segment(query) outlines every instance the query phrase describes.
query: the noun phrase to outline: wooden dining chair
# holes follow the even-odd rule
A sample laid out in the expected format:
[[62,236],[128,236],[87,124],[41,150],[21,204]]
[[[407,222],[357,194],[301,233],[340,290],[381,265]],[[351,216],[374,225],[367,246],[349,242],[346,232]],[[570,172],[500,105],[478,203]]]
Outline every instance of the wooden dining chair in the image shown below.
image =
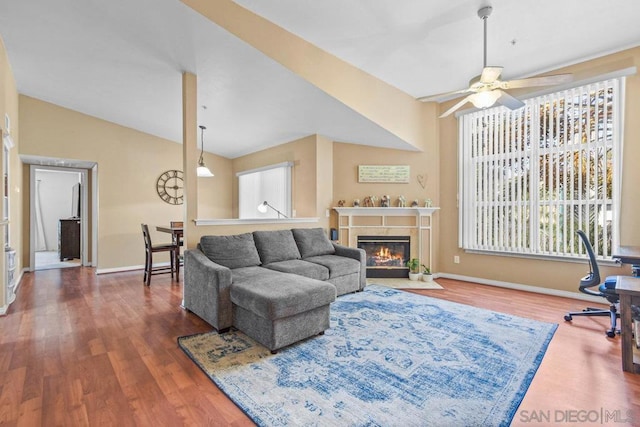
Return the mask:
[[[147,286],[149,286],[152,275],[170,273],[173,280],[174,272],[176,272],[176,261],[177,245],[173,243],[166,243],[153,245],[152,242],[147,224],[141,224],[145,246],[145,267],[143,280]],[[153,253],[157,252],[169,252],[170,266],[153,266]]]

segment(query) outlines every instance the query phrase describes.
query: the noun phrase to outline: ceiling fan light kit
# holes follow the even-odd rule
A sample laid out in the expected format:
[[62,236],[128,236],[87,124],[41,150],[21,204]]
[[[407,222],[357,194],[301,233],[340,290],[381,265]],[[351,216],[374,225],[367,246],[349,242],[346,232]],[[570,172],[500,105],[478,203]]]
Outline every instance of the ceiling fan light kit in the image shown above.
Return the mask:
[[500,97],[500,93],[497,91],[482,91],[471,95],[468,97],[470,102],[477,108],[487,108],[495,104],[499,97]]
[[505,81],[499,80],[504,67],[498,66],[487,66],[487,20],[492,12],[492,6],[486,6],[479,9],[477,14],[483,21],[483,72],[469,81],[469,87],[466,89],[418,98],[418,100],[425,102],[435,101],[440,102],[454,98],[464,94],[469,94],[439,117],[445,117],[456,111],[469,101],[477,108],[482,109],[492,107],[497,103],[513,110],[523,107],[525,103],[504,91],[508,89],[541,86],[550,86],[569,82],[573,80],[571,74],[564,74]]

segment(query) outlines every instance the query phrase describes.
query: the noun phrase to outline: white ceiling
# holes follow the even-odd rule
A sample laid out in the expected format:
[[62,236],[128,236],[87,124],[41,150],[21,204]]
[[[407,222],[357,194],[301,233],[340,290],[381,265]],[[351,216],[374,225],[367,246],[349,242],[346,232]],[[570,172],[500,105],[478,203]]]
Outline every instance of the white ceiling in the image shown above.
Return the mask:
[[[199,111],[199,123],[205,125],[205,150],[231,158],[318,132],[337,141],[405,149],[411,146],[355,112],[185,6],[177,0],[1,0],[0,5],[0,31],[21,93],[180,143],[182,137],[181,118],[181,72],[188,71],[198,75],[198,103],[208,107]],[[488,22],[488,65],[503,65],[505,79],[522,77],[640,44],[640,2],[636,0],[397,0],[393,1],[345,0],[235,0],[239,4],[417,98],[426,95],[464,88],[470,78],[482,69],[482,23],[476,12],[482,6],[492,4],[494,10]]]

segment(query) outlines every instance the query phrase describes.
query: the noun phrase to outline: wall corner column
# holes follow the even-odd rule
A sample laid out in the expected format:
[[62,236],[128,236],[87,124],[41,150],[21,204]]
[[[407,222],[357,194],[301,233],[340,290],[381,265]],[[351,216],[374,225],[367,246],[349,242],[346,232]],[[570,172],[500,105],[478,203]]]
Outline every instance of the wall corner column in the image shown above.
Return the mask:
[[184,241],[185,249],[195,248],[197,244],[197,233],[194,231],[196,226],[194,220],[198,217],[197,206],[197,202],[198,184],[196,170],[198,154],[197,141],[197,76],[188,72],[182,73],[182,110],[183,144],[184,198],[183,212],[184,224]]

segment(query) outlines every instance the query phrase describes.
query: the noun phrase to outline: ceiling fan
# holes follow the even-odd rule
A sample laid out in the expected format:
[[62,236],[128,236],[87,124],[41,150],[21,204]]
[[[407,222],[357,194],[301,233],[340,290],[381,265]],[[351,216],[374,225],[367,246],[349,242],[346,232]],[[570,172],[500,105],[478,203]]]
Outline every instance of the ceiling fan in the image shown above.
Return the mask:
[[441,118],[450,115],[469,101],[477,108],[487,108],[497,103],[513,110],[523,107],[525,103],[504,91],[504,90],[517,88],[556,85],[572,81],[572,74],[562,74],[530,78],[506,81],[499,80],[503,67],[499,66],[487,66],[487,20],[492,11],[492,6],[486,6],[478,10],[478,16],[483,20],[484,28],[484,48],[483,69],[481,74],[471,79],[468,88],[456,91],[418,98],[420,102],[441,101],[445,98],[451,99],[452,95],[470,94],[441,115]]

